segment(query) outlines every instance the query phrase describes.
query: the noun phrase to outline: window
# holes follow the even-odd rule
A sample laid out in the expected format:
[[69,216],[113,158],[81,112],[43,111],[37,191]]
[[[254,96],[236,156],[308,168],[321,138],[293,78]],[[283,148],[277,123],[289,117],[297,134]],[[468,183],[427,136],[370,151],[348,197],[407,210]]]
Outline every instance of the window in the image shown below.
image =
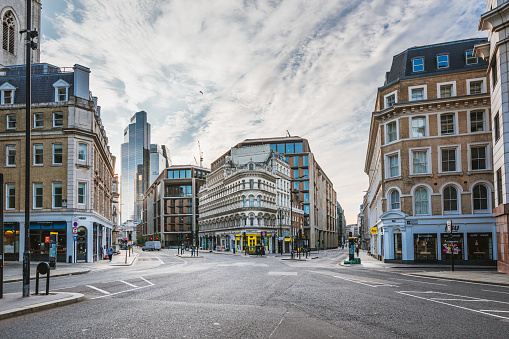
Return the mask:
[[299,157],[297,156],[293,156],[292,161],[292,167],[298,167],[299,165]]
[[414,117],[416,118],[412,118],[412,136],[413,138],[424,137],[426,136],[426,118],[424,117]]
[[68,101],[69,91],[70,84],[65,81],[61,79],[59,80],[53,84],[53,86],[55,90],[55,101],[58,102],[63,102]]
[[304,191],[308,191],[309,189],[309,181],[303,181],[303,189]]
[[427,168],[427,151],[421,151],[412,151],[413,174],[423,174],[428,173]]
[[62,164],[62,144],[60,143],[55,143],[57,144],[53,144],[53,164]]
[[473,201],[474,211],[479,211],[488,210],[488,191],[485,185],[479,184],[473,187]]
[[253,164],[249,164],[249,170],[254,170],[254,165]]
[[36,209],[41,209],[43,206],[43,184],[41,183],[33,183],[33,208]]
[[458,198],[457,189],[452,186],[448,186],[444,189],[443,194],[444,212],[453,212],[458,211]]
[[[78,160],[86,162],[87,158],[87,144],[81,143],[79,143],[78,150]],[[252,167],[252,164],[251,165]]]
[[243,207],[246,207],[246,198],[247,197],[243,196]]
[[502,180],[501,169],[499,168],[496,173],[497,194],[498,204],[499,205],[503,204],[503,193]]
[[44,125],[44,118],[43,113],[34,113],[34,128],[42,128]]
[[393,95],[391,95],[387,97],[386,98],[386,104],[385,108],[387,108],[392,107],[395,103],[396,101],[394,93]]
[[16,114],[8,114],[7,117],[7,129],[16,129]]
[[3,84],[5,85],[0,86],[0,104],[5,105],[14,104],[14,98],[15,88],[8,83]]
[[494,124],[493,128],[494,130],[495,142],[499,140],[500,136],[500,126],[499,117],[499,113],[497,113],[494,118]]
[[415,204],[415,214],[418,215],[427,215],[429,210],[428,205],[428,193],[426,189],[422,187],[420,187],[415,190],[414,196]]
[[447,135],[454,134],[455,132],[455,115],[453,114],[443,114],[440,116],[441,122],[441,134],[443,135]]
[[295,150],[294,143],[288,143],[287,142],[286,147],[285,153],[295,153]]
[[261,196],[258,196],[257,199],[257,206],[260,207],[261,207]]
[[424,89],[422,88],[416,88],[411,90],[411,97],[410,101],[417,101],[424,100]]
[[481,94],[483,91],[483,81],[473,81],[469,83],[469,86],[470,94]]
[[33,147],[33,164],[36,165],[43,165],[43,144],[34,144]]
[[6,186],[6,208],[7,210],[11,210],[15,209],[15,198],[16,194],[15,189],[15,184],[13,183],[7,183]]
[[249,181],[249,187],[250,189],[254,189],[254,181],[255,180],[251,179]]
[[16,24],[15,18],[13,12],[9,10],[4,15],[2,19],[2,25],[3,35],[2,46],[4,50],[14,55],[15,47],[15,35],[16,29],[15,22]]
[[417,58],[412,60],[413,68],[413,72],[419,72],[424,71],[424,58]]
[[474,170],[486,170],[487,168],[486,150],[486,146],[479,146],[481,147],[475,146],[477,147],[471,147],[471,169]]
[[474,56],[473,51],[467,51],[466,54],[466,64],[468,65],[477,64],[478,62],[478,61],[477,57]]
[[453,86],[451,85],[443,85],[441,86],[440,87],[440,98],[452,97],[452,90]]
[[6,166],[16,166],[16,146],[14,145],[7,145],[6,148]]
[[399,155],[397,154],[394,154],[392,155],[387,156],[389,165],[388,177],[394,177],[399,176]]
[[440,55],[438,56],[437,57],[437,68],[441,69],[442,68],[448,68],[449,66],[449,56],[447,55]]
[[387,143],[397,140],[397,124],[394,120],[394,122],[391,122],[386,125],[387,131]]
[[399,191],[395,190],[392,190],[390,194],[390,202],[391,210],[399,210],[400,208],[400,196]]
[[484,131],[484,111],[473,111],[475,112],[470,112],[470,132],[480,132]]
[[302,169],[303,174],[302,177],[303,178],[309,178],[308,172],[309,173],[308,169]]
[[299,143],[295,143],[295,153],[302,153],[303,151],[303,143],[301,142]]
[[441,171],[444,172],[453,172],[457,171],[456,160],[456,149],[441,149]]
[[491,81],[492,85],[492,88],[496,88],[494,87],[496,86],[498,79],[497,60],[496,57],[497,59],[496,52],[493,56],[491,66],[491,73],[492,77]]
[[308,156],[304,156],[302,157],[303,161],[303,166],[306,167],[308,166]]
[[57,112],[53,113],[53,127],[63,127],[63,113],[61,112]]
[[78,184],[78,204],[82,204],[82,205],[86,204],[86,192],[87,184],[82,182],[81,182],[79,183]]
[[56,182],[52,183],[52,208],[62,208],[62,183],[60,182]]

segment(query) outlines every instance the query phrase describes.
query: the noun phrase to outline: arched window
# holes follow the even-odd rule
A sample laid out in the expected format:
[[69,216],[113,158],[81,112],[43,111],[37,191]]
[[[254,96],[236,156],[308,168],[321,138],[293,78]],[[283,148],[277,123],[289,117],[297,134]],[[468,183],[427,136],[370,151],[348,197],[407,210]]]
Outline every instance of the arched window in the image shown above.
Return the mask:
[[7,11],[2,19],[3,39],[3,49],[10,53],[14,54],[15,32],[16,31],[15,24],[15,19],[14,15],[11,11]]
[[254,189],[254,180],[252,179],[249,180],[249,185],[250,189]]
[[261,207],[261,196],[258,196],[257,199],[257,206],[260,207]]
[[254,207],[254,196],[249,196],[249,207]]
[[254,165],[253,164],[249,164],[249,170],[254,170]]
[[453,186],[447,186],[443,191],[443,195],[444,211],[450,212],[454,212],[458,210],[458,202],[457,189]]
[[425,215],[429,214],[428,205],[428,193],[426,189],[422,187],[416,189],[414,194],[415,206],[415,214],[418,215]]
[[400,196],[399,191],[395,190],[392,190],[390,194],[390,202],[391,210],[399,210],[400,208]]
[[252,214],[250,217],[250,226],[253,226],[254,224],[254,217]]
[[247,197],[243,196],[243,207],[246,207],[246,198]]
[[473,187],[473,199],[474,211],[485,210],[489,209],[488,208],[488,191],[485,185],[480,184]]

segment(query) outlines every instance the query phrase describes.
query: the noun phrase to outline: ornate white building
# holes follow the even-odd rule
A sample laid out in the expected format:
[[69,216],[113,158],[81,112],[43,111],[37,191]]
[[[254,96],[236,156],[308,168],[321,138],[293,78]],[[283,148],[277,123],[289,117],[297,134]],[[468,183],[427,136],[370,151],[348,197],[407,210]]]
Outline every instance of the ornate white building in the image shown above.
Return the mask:
[[290,251],[290,239],[294,232],[290,230],[290,168],[284,157],[271,149],[269,145],[261,145],[241,148],[231,148],[231,156],[226,156],[224,164],[216,169],[207,177],[206,185],[201,188],[199,194],[199,228],[200,246],[205,249],[230,250],[244,251],[248,246],[251,253],[257,245],[264,245],[266,251],[274,253],[280,248],[285,252]]

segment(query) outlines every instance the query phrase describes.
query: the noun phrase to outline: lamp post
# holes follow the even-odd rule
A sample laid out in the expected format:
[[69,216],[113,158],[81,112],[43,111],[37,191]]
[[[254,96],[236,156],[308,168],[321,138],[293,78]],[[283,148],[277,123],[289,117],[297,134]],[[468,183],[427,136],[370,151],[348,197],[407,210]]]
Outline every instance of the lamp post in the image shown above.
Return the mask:
[[21,31],[21,33],[26,33],[26,93],[25,144],[25,220],[24,241],[23,264],[23,297],[29,297],[30,293],[30,255],[29,242],[30,212],[30,191],[31,139],[31,53],[32,49],[37,49],[37,44],[32,40],[38,36],[38,32],[36,30],[32,30],[32,0],[27,0],[26,3],[27,12],[26,23],[26,30]]

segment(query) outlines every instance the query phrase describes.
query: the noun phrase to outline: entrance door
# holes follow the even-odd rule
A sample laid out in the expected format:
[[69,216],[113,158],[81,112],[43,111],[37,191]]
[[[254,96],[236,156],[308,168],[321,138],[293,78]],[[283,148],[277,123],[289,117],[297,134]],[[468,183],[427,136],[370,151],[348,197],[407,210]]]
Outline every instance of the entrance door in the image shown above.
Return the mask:
[[86,261],[87,259],[87,231],[85,227],[82,226],[78,228],[77,243],[77,260],[80,261]]

